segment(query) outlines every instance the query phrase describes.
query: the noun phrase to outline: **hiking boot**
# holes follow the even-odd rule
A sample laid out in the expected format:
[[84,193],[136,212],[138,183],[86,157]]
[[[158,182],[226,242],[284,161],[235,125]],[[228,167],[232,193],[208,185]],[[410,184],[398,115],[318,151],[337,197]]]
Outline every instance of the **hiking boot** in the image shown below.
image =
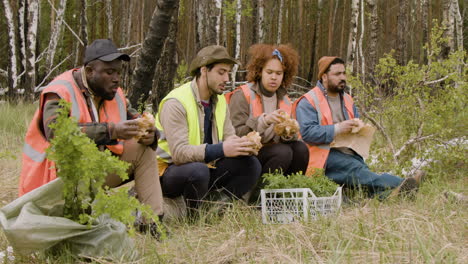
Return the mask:
[[417,181],[414,177],[408,177],[410,178],[405,178],[401,184],[392,191],[389,197],[394,197],[403,195],[404,196],[412,196],[418,189],[419,185]]

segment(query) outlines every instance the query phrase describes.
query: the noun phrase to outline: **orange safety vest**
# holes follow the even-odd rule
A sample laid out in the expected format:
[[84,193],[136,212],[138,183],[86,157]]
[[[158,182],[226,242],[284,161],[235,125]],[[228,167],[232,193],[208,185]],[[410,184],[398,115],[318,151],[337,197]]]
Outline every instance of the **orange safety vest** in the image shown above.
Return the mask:
[[[228,104],[232,95],[237,89],[242,89],[244,95],[247,101],[250,106],[250,112],[253,117],[258,117],[264,112],[261,98],[251,87],[253,86],[252,82],[241,86],[237,88],[233,91],[226,94],[226,100]],[[292,104],[290,99],[286,94],[279,102],[279,108],[283,110],[290,115],[291,114]]]
[[[50,144],[46,139],[41,128],[43,122],[42,118],[44,99],[44,95],[48,93],[56,93],[60,98],[72,103],[70,115],[76,118],[79,123],[88,123],[92,121],[85,99],[80,89],[73,78],[72,74],[73,70],[70,70],[56,77],[44,90],[41,94],[40,101],[40,107],[36,112],[26,134],[25,143],[23,149],[23,161],[19,187],[19,196],[24,194],[49,182],[57,177],[54,162],[46,158],[46,150]],[[117,123],[127,119],[127,111],[126,100],[122,90],[118,88],[117,93],[113,100],[105,100],[99,111],[100,122],[110,122]],[[117,145],[111,145],[105,146],[114,153],[119,155],[123,153],[123,141],[119,141]]]
[[[296,108],[301,99],[304,98],[316,109],[319,120],[320,125],[333,125],[333,121],[331,111],[327,100],[323,92],[319,87],[316,87],[311,90],[296,100],[293,106],[292,114],[293,118],[296,118]],[[313,175],[316,169],[323,169],[329,154],[330,148],[329,144],[312,145],[308,143],[307,146],[309,150],[309,161],[306,173],[307,177]],[[354,103],[352,98],[349,94],[345,93],[343,95],[345,108],[347,112],[350,119],[354,118],[354,114],[353,107]]]

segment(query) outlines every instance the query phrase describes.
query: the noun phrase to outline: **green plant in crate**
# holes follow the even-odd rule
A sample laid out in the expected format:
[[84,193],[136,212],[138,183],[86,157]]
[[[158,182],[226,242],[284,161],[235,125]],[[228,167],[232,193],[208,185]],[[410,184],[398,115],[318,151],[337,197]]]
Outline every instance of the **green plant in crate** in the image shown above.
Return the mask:
[[51,141],[51,145],[47,150],[48,158],[56,163],[57,174],[64,182],[63,194],[64,200],[64,217],[85,224],[91,224],[100,214],[108,214],[114,219],[128,225],[132,234],[135,217],[131,212],[136,209],[140,210],[146,219],[151,219],[157,223],[158,219],[148,206],[141,205],[134,197],[129,197],[125,188],[113,192],[103,188],[106,176],[110,173],[116,174],[124,180],[129,178],[126,172],[129,164],[112,155],[109,150],[99,151],[95,143],[80,130],[74,117],[69,117],[71,103],[61,100],[56,122],[50,125],[54,132],[54,137]]
[[296,173],[286,176],[282,172],[278,170],[272,173],[267,173],[263,174],[263,182],[265,185],[264,189],[280,189],[303,188],[307,188],[311,189],[314,194],[319,197],[328,196],[332,196],[336,190],[339,185],[330,180],[320,172],[315,175],[311,177],[306,176],[301,173]]

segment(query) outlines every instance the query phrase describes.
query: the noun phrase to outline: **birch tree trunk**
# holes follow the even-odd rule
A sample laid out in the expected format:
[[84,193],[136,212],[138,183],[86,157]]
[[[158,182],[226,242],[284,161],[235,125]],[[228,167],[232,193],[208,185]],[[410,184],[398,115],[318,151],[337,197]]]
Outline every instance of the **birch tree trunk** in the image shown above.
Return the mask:
[[133,106],[137,107],[139,101],[143,103],[147,100],[152,87],[152,81],[154,76],[156,65],[161,55],[165,40],[168,35],[172,14],[179,2],[179,0],[158,0],[157,5],[152,15],[151,21],[139,55],[131,84],[128,98]]
[[347,63],[347,67],[349,67],[352,74],[354,72],[355,66],[354,61],[356,57],[356,45],[357,31],[359,12],[359,0],[352,0],[351,7],[351,18],[350,25],[351,25],[349,38],[348,42]]
[[59,8],[55,11],[57,12],[55,21],[51,35],[46,60],[46,67],[48,73],[52,68],[54,61],[57,46],[61,31],[63,22],[64,13],[66,6],[67,0],[60,0]]
[[456,45],[458,50],[462,51],[463,49],[463,22],[460,11],[459,6],[458,0],[452,0],[452,8],[451,6],[452,12],[452,16],[454,17],[456,24],[455,22],[456,41],[457,39]]
[[257,32],[258,42],[260,43],[264,43],[264,19],[265,21],[264,14],[264,1],[262,0],[257,0],[257,8],[258,6],[257,13]]
[[196,49],[197,51],[204,47],[205,45],[204,41],[205,25],[205,19],[206,21],[205,14],[205,10],[206,10],[205,6],[207,1],[205,0],[196,0],[198,5],[197,4],[198,8],[196,8],[197,33],[196,38]]
[[112,40],[113,40],[113,24],[114,20],[113,17],[112,4],[112,0],[106,0],[105,4],[106,6],[106,11],[108,30],[108,38]]
[[39,20],[39,5],[38,0],[28,0],[27,19],[27,26],[28,24],[26,43],[27,43],[26,50],[26,75],[24,87],[25,87],[25,95],[32,97],[29,99],[33,99],[35,86],[36,82],[36,65],[35,67],[36,59],[36,53],[37,35]]
[[[422,23],[422,45],[426,45],[428,42],[429,37],[428,20],[428,13],[429,7],[428,0],[421,0]],[[427,57],[427,51],[423,49],[421,51],[422,57],[420,61],[425,64],[428,62]]]
[[18,28],[19,28],[18,32],[20,43],[20,53],[21,67],[24,71],[26,68],[26,37],[27,28],[26,21],[26,17],[25,13],[27,8],[27,1],[25,0],[20,0],[19,2],[18,15]]
[[8,84],[9,82],[8,90],[8,94],[10,98],[14,98],[17,87],[17,64],[16,43],[15,24],[12,10],[10,5],[9,0],[3,0],[4,10],[6,18],[8,34],[9,42],[9,48],[10,64],[8,70]]
[[[236,28],[235,49],[235,59],[239,60],[240,56],[240,51],[241,31],[241,18],[242,4],[242,0],[235,0],[237,1],[236,8],[236,14],[235,18],[236,22]],[[233,67],[231,76],[232,86],[233,90],[235,88],[236,76],[238,68],[237,64]]]
[[163,53],[160,59],[156,68],[156,72],[154,77],[152,95],[152,108],[154,113],[158,112],[159,103],[174,87],[174,77],[177,70],[177,42],[178,20],[178,15],[179,5],[177,5],[175,10],[172,16],[168,36],[165,41]]
[[455,21],[453,18],[451,8],[452,4],[452,0],[443,0],[443,21],[442,23],[445,28],[443,36],[444,37],[448,39],[448,43],[443,43],[442,48],[440,56],[443,59],[448,58],[448,56],[451,50],[454,50],[454,41]]
[[363,48],[363,40],[365,32],[365,28],[364,17],[365,13],[364,12],[364,0],[361,0],[360,3],[361,10],[360,14],[361,20],[361,32],[359,42],[359,48],[360,66],[360,71],[363,83],[365,82],[365,55],[364,57],[362,46]]
[[220,35],[221,25],[222,7],[223,1],[221,0],[215,0],[216,14],[215,35],[216,33],[216,45],[220,45]]
[[83,45],[77,45],[77,51],[76,53],[77,55],[75,59],[75,64],[73,65],[78,65],[82,64],[82,60],[86,46],[88,45],[88,40],[87,19],[87,9],[86,0],[80,0],[80,28],[79,35],[83,43]]
[[369,61],[368,59],[369,65],[370,73],[374,74],[374,68],[377,62],[377,52],[378,30],[378,13],[377,9],[376,0],[367,0],[368,5],[371,10],[370,25],[370,30],[369,53]]
[[[283,23],[283,14],[284,4],[284,0],[280,0],[280,5],[278,13],[278,18],[277,35],[276,44],[281,44],[282,27]],[[319,0],[320,3],[321,0]]]

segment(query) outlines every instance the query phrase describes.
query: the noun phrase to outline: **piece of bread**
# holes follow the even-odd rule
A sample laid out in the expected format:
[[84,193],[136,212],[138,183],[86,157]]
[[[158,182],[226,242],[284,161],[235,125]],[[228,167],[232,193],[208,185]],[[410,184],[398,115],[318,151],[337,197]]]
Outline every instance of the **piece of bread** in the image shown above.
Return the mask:
[[278,136],[289,137],[290,137],[298,133],[299,129],[299,127],[298,122],[294,119],[293,119],[285,112],[281,112],[281,118],[280,116],[281,121],[274,126],[274,131]]
[[155,126],[155,120],[153,115],[149,113],[145,112],[146,113],[143,113],[141,117],[136,119],[138,122],[138,127],[139,133],[134,137],[137,141],[138,140],[145,135],[148,134],[148,130]]
[[258,152],[261,148],[262,147],[261,138],[258,132],[256,131],[251,131],[246,135],[241,138],[248,138],[251,143],[251,145],[250,146]]

